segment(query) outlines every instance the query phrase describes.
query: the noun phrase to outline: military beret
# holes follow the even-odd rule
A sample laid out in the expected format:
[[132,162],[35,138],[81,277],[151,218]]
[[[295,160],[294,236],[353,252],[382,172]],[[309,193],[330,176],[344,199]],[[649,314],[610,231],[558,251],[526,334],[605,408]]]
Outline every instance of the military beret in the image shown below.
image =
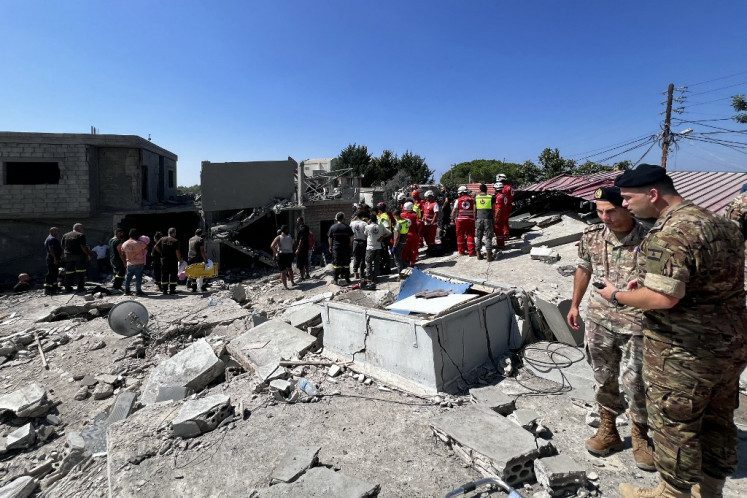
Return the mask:
[[613,205],[621,207],[623,200],[620,193],[620,189],[616,187],[603,187],[597,189],[594,193],[595,200],[607,201],[613,204]]
[[646,164],[641,164],[635,168],[626,171],[615,179],[614,185],[617,187],[641,187],[653,184],[667,178],[666,169],[656,165]]

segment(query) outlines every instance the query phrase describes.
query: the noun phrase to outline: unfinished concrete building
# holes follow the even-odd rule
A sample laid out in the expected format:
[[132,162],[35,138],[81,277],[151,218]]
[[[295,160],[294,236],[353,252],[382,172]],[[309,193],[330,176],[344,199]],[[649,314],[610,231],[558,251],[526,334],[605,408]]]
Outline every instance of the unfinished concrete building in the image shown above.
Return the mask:
[[63,233],[70,230],[74,222],[84,223],[89,244],[94,245],[106,237],[110,237],[114,226],[121,225],[126,229],[136,227],[151,235],[154,231],[176,226],[184,233],[197,226],[198,216],[193,204],[179,203],[177,196],[177,155],[141,137],[131,135],[0,132],[0,161],[2,168],[2,180],[0,187],[0,247],[3,255],[0,264],[3,273],[11,275],[24,271],[35,271],[44,268],[44,255],[41,246],[50,226],[57,225]]

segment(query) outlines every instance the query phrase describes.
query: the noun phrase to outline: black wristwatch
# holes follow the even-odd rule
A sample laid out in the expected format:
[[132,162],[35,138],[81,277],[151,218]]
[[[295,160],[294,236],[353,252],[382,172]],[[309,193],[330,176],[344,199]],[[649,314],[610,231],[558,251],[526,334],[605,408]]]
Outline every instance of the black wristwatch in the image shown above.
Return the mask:
[[616,296],[619,291],[620,290],[616,290],[611,294],[610,301],[611,303],[618,307],[623,307],[624,305],[617,300]]

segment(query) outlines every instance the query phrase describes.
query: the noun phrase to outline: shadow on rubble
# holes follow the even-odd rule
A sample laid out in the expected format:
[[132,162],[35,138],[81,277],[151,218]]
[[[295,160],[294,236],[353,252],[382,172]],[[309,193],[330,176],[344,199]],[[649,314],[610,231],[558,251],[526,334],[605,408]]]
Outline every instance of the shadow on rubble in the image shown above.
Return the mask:
[[738,464],[737,469],[731,477],[733,479],[738,479],[747,478],[747,431],[738,428],[738,448],[737,446]]

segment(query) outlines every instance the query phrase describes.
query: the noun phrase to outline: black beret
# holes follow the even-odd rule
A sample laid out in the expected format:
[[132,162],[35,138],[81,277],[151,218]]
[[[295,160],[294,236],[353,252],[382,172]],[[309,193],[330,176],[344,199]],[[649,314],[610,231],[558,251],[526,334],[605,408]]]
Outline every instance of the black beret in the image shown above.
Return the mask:
[[656,165],[646,164],[641,164],[635,168],[626,171],[615,179],[614,185],[617,187],[641,187],[651,185],[667,178],[666,169]]
[[607,201],[613,204],[613,205],[621,207],[623,202],[623,200],[620,193],[620,189],[616,187],[603,187],[597,189],[594,193],[595,200]]

